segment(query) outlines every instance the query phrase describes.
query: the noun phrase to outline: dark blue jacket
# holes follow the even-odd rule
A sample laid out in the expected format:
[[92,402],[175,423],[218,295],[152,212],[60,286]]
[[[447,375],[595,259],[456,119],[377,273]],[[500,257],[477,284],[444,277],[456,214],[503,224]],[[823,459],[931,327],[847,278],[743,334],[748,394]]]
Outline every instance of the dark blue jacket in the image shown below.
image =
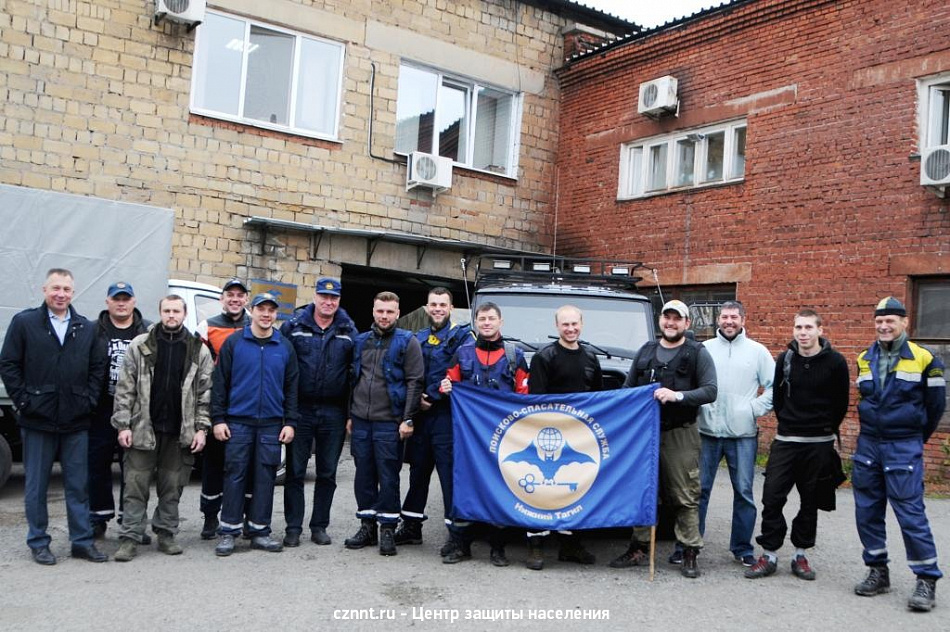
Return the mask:
[[[408,392],[407,375],[405,363],[406,350],[413,336],[410,331],[396,328],[390,336],[380,337],[371,330],[358,335],[355,342],[353,364],[353,381],[357,405],[367,403],[359,401],[360,390],[359,383],[361,374],[364,370],[362,363],[363,350],[368,341],[379,349],[388,343],[388,348],[382,359],[382,374],[385,380],[392,418],[400,421],[411,417],[418,408],[418,402],[412,402],[412,406],[407,406]],[[421,396],[421,380],[415,393],[415,398]],[[374,374],[378,367],[369,367],[367,370],[370,375]],[[413,379],[421,378],[421,358],[417,358],[420,362],[420,374]]]
[[254,425],[263,425],[277,423],[294,427],[298,418],[297,402],[298,392],[298,365],[293,347],[276,329],[266,341],[255,339],[250,325],[227,338],[220,348],[217,363],[213,374],[211,415],[213,424],[230,422]]
[[25,310],[13,316],[0,353],[0,375],[17,411],[18,422],[21,427],[48,432],[72,432],[88,429],[102,385],[106,370],[106,358],[104,353],[98,353],[96,325],[77,313],[73,307],[69,306],[70,320],[64,343],[60,343],[49,321],[49,310],[45,303],[39,307]]
[[329,327],[321,330],[314,318],[314,306],[312,303],[297,311],[293,317],[280,327],[281,334],[292,343],[296,353],[299,369],[299,403],[303,405],[324,404],[346,407],[349,391],[349,375],[353,356],[354,338],[357,334],[353,321],[342,308],[337,311]]
[[447,371],[453,364],[452,360],[460,347],[473,344],[475,340],[469,325],[460,325],[450,322],[445,327],[433,333],[430,327],[416,332],[416,338],[420,343],[425,364],[425,375],[424,392],[434,403],[444,398],[440,390],[440,383],[446,376]]

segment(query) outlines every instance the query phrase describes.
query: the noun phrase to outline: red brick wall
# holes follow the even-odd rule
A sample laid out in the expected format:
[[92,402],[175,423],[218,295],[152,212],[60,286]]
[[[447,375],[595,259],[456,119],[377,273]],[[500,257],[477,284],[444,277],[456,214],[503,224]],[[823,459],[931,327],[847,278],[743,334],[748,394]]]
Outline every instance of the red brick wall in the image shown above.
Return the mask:
[[[909,159],[918,149],[916,79],[950,70],[950,5],[944,0],[760,0],[569,63],[560,73],[562,92],[558,170],[558,243],[561,253],[633,258],[658,269],[663,283],[737,282],[738,297],[749,308],[747,331],[777,354],[790,338],[792,317],[801,306],[815,307],[826,319],[825,334],[854,366],[856,354],[873,340],[872,311],[877,299],[890,294],[909,302],[909,274],[949,272],[950,230],[948,203],[919,185],[919,163]],[[617,201],[619,158],[621,143],[743,116],[748,122],[745,182],[636,200]],[[668,73],[679,79],[680,116],[653,121],[637,113],[638,85]],[[948,433],[938,433],[927,446],[928,471],[935,474],[945,458],[939,446]],[[853,406],[845,431],[845,446],[852,449],[857,429]]]

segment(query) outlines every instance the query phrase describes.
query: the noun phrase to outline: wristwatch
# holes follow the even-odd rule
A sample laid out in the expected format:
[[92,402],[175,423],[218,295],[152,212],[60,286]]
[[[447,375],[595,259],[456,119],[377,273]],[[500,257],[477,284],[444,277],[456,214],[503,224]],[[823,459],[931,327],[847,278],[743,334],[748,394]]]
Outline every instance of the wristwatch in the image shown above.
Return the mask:
[[402,423],[404,423],[409,427],[411,428],[414,427],[414,424],[412,419],[407,419]]
[[675,398],[677,402],[682,402],[684,399],[684,394],[681,392],[675,392]]

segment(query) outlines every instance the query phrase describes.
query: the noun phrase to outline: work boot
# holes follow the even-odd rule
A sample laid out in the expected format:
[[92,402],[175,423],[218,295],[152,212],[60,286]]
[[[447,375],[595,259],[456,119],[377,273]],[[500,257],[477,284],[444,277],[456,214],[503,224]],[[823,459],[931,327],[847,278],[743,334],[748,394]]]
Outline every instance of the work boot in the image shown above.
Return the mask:
[[452,550],[445,555],[442,560],[444,564],[454,564],[471,559],[471,543],[460,540],[452,540]]
[[493,547],[490,551],[490,560],[491,564],[497,567],[507,567],[510,563],[506,556],[505,547]]
[[122,538],[119,549],[117,551],[114,556],[114,560],[120,562],[128,562],[135,558],[137,554],[137,544],[134,540],[127,538]]
[[864,596],[873,596],[884,593],[889,592],[890,587],[889,574],[889,570],[887,566],[871,566],[869,570],[867,577],[860,583],[855,586],[854,590],[857,595]]
[[445,557],[455,550],[456,544],[450,536],[440,549],[440,556]]
[[683,562],[681,568],[681,573],[684,577],[691,578],[698,578],[700,574],[697,561],[699,550],[694,547],[685,547],[683,551]]
[[251,548],[254,549],[270,552],[280,552],[283,550],[283,546],[281,542],[272,538],[270,535],[259,535],[251,537]]
[[525,563],[527,569],[539,571],[543,569],[544,562],[543,549],[543,541],[541,537],[527,537],[528,545],[528,554]]
[[226,534],[221,536],[219,543],[215,548],[215,555],[220,556],[228,556],[232,554],[235,548],[234,535]]
[[362,519],[361,526],[357,532],[351,537],[346,539],[344,543],[345,548],[352,549],[360,549],[369,546],[373,546],[378,543],[377,526],[376,521],[371,519]]
[[319,527],[315,527],[312,531],[310,540],[314,543],[318,545],[328,545],[332,543],[330,536],[326,532],[325,528]]
[[200,534],[201,540],[211,540],[216,538],[219,525],[219,521],[217,515],[211,514],[205,514],[203,526]]
[[380,525],[379,534],[379,554],[385,556],[393,556],[397,554],[397,552],[394,534],[395,527],[391,524]]
[[287,531],[283,539],[283,546],[293,548],[300,546],[300,539],[301,533],[297,531]]
[[648,558],[647,553],[643,545],[634,541],[630,545],[624,553],[613,560],[609,563],[609,567],[614,568],[628,568],[648,563]]
[[558,560],[561,561],[573,562],[585,565],[590,565],[596,563],[596,557],[583,546],[580,540],[575,534],[571,536],[561,536],[561,540],[558,555]]
[[97,540],[105,538],[105,534],[107,529],[107,522],[95,522],[92,524],[93,532],[93,537]]
[[935,605],[935,594],[936,580],[918,576],[916,586],[914,591],[908,602],[908,608],[916,611],[927,612],[933,609]]
[[183,549],[175,540],[174,534],[164,531],[160,531],[157,533],[158,539],[157,547],[159,551],[168,555],[178,555],[183,553]]
[[422,523],[417,520],[404,520],[394,534],[394,541],[396,545],[402,545],[406,544],[413,545],[419,545],[423,543],[421,531]]

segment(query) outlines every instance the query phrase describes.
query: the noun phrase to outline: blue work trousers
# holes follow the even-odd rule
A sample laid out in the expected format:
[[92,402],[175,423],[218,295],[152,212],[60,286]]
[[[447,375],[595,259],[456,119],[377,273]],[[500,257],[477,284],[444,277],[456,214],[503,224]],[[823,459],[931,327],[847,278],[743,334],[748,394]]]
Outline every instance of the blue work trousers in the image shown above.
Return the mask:
[[312,508],[309,525],[311,532],[318,528],[326,529],[329,523],[330,511],[336,487],[336,474],[345,439],[346,413],[341,407],[330,405],[302,406],[294,438],[287,450],[286,478],[284,488],[284,512],[287,532],[301,533],[305,509],[304,484],[310,455],[313,450],[315,465],[315,477]]
[[27,544],[32,550],[50,545],[51,538],[47,532],[49,521],[47,502],[49,484],[53,463],[58,451],[61,465],[69,535],[72,546],[87,547],[93,543],[93,532],[89,517],[88,486],[88,434],[86,430],[64,433],[50,432],[21,428],[24,473],[25,477],[24,502],[28,528]]
[[918,576],[936,579],[943,576],[937,565],[937,554],[931,530],[925,512],[923,470],[923,443],[921,438],[890,441],[880,441],[860,434],[853,458],[852,483],[854,495],[857,530],[864,549],[863,558],[867,566],[881,566],[888,562],[885,521],[886,505],[888,501],[900,526],[910,569]]
[[[252,536],[265,536],[270,534],[275,480],[281,453],[279,438],[281,424],[253,425],[228,422],[231,437],[225,444],[225,466],[220,528],[220,534],[241,535],[243,523],[246,518],[248,534]],[[253,479],[251,499],[245,504],[245,492],[249,479]]]
[[452,530],[453,522],[451,518],[453,486],[453,439],[451,409],[447,402],[437,404],[427,412],[421,415],[416,423],[413,435],[407,442],[407,460],[410,465],[409,488],[402,506],[402,518],[407,521],[423,521],[427,519],[425,511],[433,469],[437,471],[442,492],[445,524]]
[[393,420],[375,421],[352,417],[351,451],[356,467],[354,483],[358,511],[357,518],[375,520],[382,524],[394,524],[398,522],[400,507],[399,503],[400,471],[402,463],[402,442],[399,437],[398,429],[399,423]]

